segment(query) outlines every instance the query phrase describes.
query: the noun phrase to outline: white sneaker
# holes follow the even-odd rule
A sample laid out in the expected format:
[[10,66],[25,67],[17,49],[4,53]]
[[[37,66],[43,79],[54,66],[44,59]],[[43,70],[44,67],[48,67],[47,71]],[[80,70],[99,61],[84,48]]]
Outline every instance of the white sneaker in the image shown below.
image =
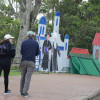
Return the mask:
[[8,95],[11,94],[11,90],[7,90],[9,91],[4,92],[4,95]]
[[26,92],[27,93],[23,93],[22,95],[27,98],[28,96],[29,98],[29,94]]

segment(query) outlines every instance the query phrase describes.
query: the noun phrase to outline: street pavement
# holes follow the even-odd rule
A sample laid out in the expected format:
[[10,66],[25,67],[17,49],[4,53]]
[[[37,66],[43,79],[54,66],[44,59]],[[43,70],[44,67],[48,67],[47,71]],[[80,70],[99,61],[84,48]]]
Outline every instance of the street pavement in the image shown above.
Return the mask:
[[11,89],[11,94],[6,96],[5,97],[3,93],[4,91],[4,81],[3,77],[0,77],[0,100],[81,100],[89,96],[93,95],[96,91],[100,90],[100,77],[98,76],[79,75],[71,74],[33,74],[32,77],[29,91],[28,92],[30,96],[31,97],[26,98],[22,96],[21,97],[19,93],[20,81],[21,76],[10,76],[9,79],[9,89]]

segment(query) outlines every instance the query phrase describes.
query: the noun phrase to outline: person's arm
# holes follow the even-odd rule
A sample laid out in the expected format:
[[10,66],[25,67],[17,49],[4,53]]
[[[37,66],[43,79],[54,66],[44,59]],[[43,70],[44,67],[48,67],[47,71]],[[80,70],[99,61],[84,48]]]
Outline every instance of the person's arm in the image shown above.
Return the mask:
[[39,48],[39,44],[37,42],[36,54],[36,56],[38,56],[40,51]]
[[23,53],[23,42],[21,45],[21,49],[20,52],[22,56]]
[[10,57],[13,58],[15,57],[15,48],[13,44],[11,44],[10,53]]

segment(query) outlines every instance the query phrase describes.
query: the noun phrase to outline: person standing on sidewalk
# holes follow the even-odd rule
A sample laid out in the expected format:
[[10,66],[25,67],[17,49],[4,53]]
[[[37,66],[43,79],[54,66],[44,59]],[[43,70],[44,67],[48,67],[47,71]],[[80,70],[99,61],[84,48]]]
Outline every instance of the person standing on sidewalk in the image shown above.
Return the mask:
[[14,58],[15,54],[15,49],[13,44],[12,43],[12,39],[15,38],[10,35],[10,34],[6,34],[4,37],[4,40],[0,41],[0,77],[3,69],[4,73],[4,84],[5,88],[4,95],[7,95],[11,93],[11,90],[8,89],[9,79],[8,78],[10,70],[10,69],[12,58]]
[[39,46],[38,42],[33,39],[35,37],[35,33],[32,31],[28,31],[27,34],[27,40],[25,40],[22,42],[21,49],[21,53],[22,57],[21,62],[21,67],[20,65],[21,69],[21,74],[20,89],[20,94],[25,97],[28,97],[29,96],[28,92],[31,79],[32,74],[35,66],[35,56],[38,56],[39,54]]

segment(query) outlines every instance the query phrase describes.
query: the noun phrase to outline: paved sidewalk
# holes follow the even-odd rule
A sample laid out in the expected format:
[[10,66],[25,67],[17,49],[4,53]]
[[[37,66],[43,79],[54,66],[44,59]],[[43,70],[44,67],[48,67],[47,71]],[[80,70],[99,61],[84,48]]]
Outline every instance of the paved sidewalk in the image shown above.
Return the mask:
[[62,74],[33,74],[30,86],[29,92],[30,96],[29,98],[25,98],[19,95],[19,90],[20,76],[10,76],[10,81],[9,88],[11,89],[12,93],[10,95],[6,96],[3,95],[4,88],[3,81],[3,77],[0,77],[0,100],[81,100],[93,94],[100,89],[100,77],[98,76],[94,76],[78,75]]

